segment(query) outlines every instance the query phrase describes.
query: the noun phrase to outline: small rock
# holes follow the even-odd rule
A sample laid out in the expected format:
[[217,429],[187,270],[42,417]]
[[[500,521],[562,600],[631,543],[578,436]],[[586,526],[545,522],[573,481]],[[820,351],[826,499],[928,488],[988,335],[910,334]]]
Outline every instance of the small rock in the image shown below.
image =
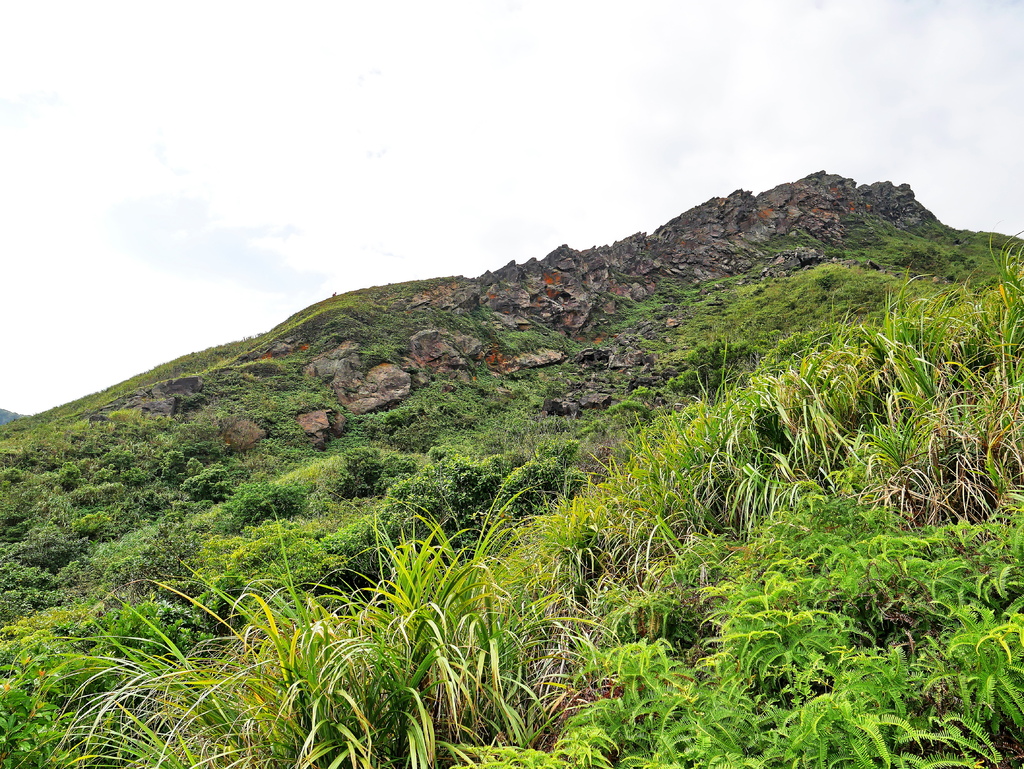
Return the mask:
[[613,369],[623,369],[636,367],[644,365],[645,361],[645,355],[641,350],[635,349],[627,349],[623,351],[610,356],[608,366]]
[[561,399],[546,399],[543,404],[542,409],[542,416],[563,416],[571,418],[578,418],[580,411],[580,404],[574,401]]
[[374,367],[367,373],[365,379],[352,382],[356,390],[339,389],[335,385],[335,391],[340,403],[348,408],[353,414],[360,415],[395,405],[403,400],[409,395],[411,388],[411,379],[410,374],[393,364],[385,363]]
[[306,434],[314,448],[318,450],[325,450],[328,434],[333,431],[329,412],[325,410],[318,410],[296,416],[296,421]]
[[553,350],[543,350],[536,353],[518,356],[514,360],[519,369],[540,367],[562,362],[566,359],[565,353]]
[[574,357],[573,362],[577,364],[590,365],[594,365],[600,363],[607,363],[611,354],[609,350],[605,348],[587,348],[582,350]]
[[580,409],[608,409],[612,404],[612,395],[601,393],[586,393],[580,400]]

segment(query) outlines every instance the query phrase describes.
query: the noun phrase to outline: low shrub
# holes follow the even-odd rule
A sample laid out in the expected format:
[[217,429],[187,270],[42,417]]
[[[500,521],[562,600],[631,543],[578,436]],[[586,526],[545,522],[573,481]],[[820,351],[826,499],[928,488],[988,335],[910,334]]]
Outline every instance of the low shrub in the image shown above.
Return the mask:
[[288,519],[301,513],[305,507],[307,491],[305,486],[298,484],[275,484],[263,482],[241,484],[222,506],[222,510],[229,516],[235,529],[256,524],[269,519]]

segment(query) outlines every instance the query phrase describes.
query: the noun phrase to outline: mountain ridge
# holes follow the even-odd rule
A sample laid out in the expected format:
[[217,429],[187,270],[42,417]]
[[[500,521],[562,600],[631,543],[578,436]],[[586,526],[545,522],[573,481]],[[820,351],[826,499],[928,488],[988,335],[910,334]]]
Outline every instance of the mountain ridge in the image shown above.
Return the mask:
[[[905,271],[935,273],[942,264],[915,265],[914,261],[934,262],[934,249],[958,249],[973,236],[947,227],[917,200],[911,186],[884,181],[858,185],[853,179],[821,171],[757,194],[740,190],[687,209],[649,234],[640,232],[611,244],[578,251],[563,244],[545,256],[489,270],[476,278],[454,276],[361,289],[332,297],[303,309],[263,335],[191,354],[82,400],[86,412],[100,414],[127,407],[167,416],[177,413],[179,402],[153,396],[152,385],[185,376],[287,357],[298,360],[308,375],[318,376],[314,360],[331,356],[350,375],[339,380],[323,363],[319,371],[342,407],[358,401],[371,411],[389,409],[434,379],[476,377],[477,369],[498,376],[564,362],[583,352],[585,345],[615,345],[630,326],[622,319],[658,293],[665,308],[681,297],[686,306],[725,304],[743,283],[781,278],[828,264],[898,276]],[[597,355],[601,360],[642,366],[641,385],[658,366],[642,342]],[[976,236],[970,259],[944,253],[939,261],[965,274],[982,263],[980,240]],[[701,296],[721,288],[725,280],[729,290],[707,301]],[[897,243],[893,254],[879,253],[877,244]],[[686,319],[667,318],[666,323],[686,326]],[[377,398],[382,381],[390,394]],[[392,367],[370,374],[370,370],[385,364]]]
[[842,246],[845,220],[852,214],[872,214],[903,230],[938,221],[934,215],[918,202],[909,184],[895,185],[888,181],[859,186],[852,179],[820,171],[795,182],[780,185],[757,195],[740,189],[725,197],[715,197],[684,212],[650,234],[640,232],[614,243],[581,251],[562,244],[543,258],[511,263],[470,280],[463,278],[457,291],[447,286],[416,296],[413,306],[428,304],[443,309],[473,309],[474,301],[513,318],[519,326],[534,320],[572,335],[585,331],[595,309],[594,292],[641,300],[654,292],[658,280],[668,278],[706,282],[745,272],[768,255],[760,246],[772,238],[802,230],[825,244]]

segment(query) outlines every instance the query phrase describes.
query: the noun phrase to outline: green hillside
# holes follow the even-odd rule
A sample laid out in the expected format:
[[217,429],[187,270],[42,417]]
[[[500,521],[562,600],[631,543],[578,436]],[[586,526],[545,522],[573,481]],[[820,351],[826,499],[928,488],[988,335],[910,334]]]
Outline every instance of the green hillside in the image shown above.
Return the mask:
[[[0,663],[9,669],[0,702],[0,758],[12,766],[468,766],[1010,766],[1024,753],[1020,615],[1021,356],[1024,286],[1019,249],[1003,237],[947,229],[901,189],[817,174],[766,193],[713,199],[654,232],[583,253],[567,249],[475,279],[449,278],[366,289],[320,302],[263,335],[184,357],[105,391],[0,429]],[[797,196],[809,213],[763,229],[783,201]]]
[[2,409],[0,409],[0,425],[5,424],[21,417],[22,416],[13,412]]

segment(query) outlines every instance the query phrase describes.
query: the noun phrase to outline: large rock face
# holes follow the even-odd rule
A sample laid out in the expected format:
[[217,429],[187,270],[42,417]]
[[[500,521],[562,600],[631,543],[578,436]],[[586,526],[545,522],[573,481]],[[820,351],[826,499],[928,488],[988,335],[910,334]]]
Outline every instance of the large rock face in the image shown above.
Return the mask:
[[409,395],[411,388],[411,378],[409,373],[391,363],[383,363],[370,369],[364,377],[353,380],[349,386],[343,389],[334,388],[340,403],[346,406],[352,414],[360,415],[396,405]]
[[614,244],[580,251],[563,244],[545,257],[487,272],[475,280],[458,280],[418,295],[407,305],[409,309],[431,307],[464,312],[482,304],[502,316],[510,328],[527,328],[534,322],[581,338],[598,313],[615,312],[614,296],[640,300],[652,294],[662,278],[694,282],[711,281],[746,271],[758,264],[769,267],[769,255],[760,248],[770,238],[801,230],[829,244],[841,245],[851,215],[874,214],[905,230],[936,218],[918,202],[909,186],[883,182],[859,186],[851,179],[819,172],[757,195],[740,190],[724,198],[714,198],[680,215],[651,234],[639,233]]
[[157,384],[152,387],[152,392],[154,396],[159,398],[187,396],[200,392],[203,386],[203,379],[197,375],[164,381]]
[[437,329],[426,329],[411,336],[409,346],[411,359],[414,364],[438,374],[449,375],[459,375],[470,367],[470,362],[480,360],[483,356],[483,346],[480,341],[467,335],[453,334]]
[[305,368],[305,374],[328,380],[340,404],[346,406],[351,413],[359,415],[393,406],[405,399],[410,394],[412,381],[410,374],[395,364],[385,363],[375,366],[364,372],[357,345],[353,342],[347,341],[340,346],[316,359]]

